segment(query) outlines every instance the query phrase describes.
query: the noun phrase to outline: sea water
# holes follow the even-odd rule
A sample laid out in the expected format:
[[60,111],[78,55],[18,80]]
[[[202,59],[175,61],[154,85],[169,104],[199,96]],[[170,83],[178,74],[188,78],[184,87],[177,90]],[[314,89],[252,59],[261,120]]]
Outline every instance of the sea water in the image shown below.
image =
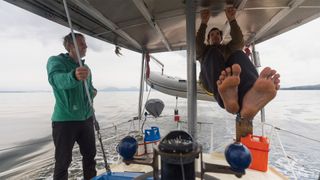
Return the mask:
[[[22,92],[18,93],[0,93],[0,179],[7,179],[14,178],[18,174],[24,174],[21,179],[52,179],[53,159],[53,146],[51,134],[51,116],[54,104],[54,99],[51,92]],[[320,141],[320,91],[279,91],[277,97],[265,107],[266,121],[269,125],[263,126],[264,134],[269,136],[271,143],[271,148],[269,154],[269,164],[293,179],[296,175],[297,179],[318,179],[320,172],[320,142],[307,139],[298,135],[309,137]],[[139,122],[129,123],[125,126],[116,128],[114,125],[127,122],[137,116],[139,92],[99,92],[94,101],[96,116],[100,124],[103,138],[107,139],[116,134],[123,134],[139,126]],[[211,150],[222,152],[227,145],[232,142],[235,135],[235,117],[227,113],[216,104],[212,102],[198,101],[197,109],[198,125],[198,140],[203,146],[206,153]],[[160,118],[147,120],[144,128],[152,126],[156,123],[160,128],[162,136],[169,131],[178,128],[173,118],[176,102],[176,98],[152,90],[149,97],[146,91],[143,98],[159,98],[164,102],[165,106]],[[70,179],[81,179],[81,157],[76,149],[69,169]],[[114,150],[117,138],[104,141],[109,161],[117,160],[117,155]],[[187,122],[187,99],[179,98],[177,103],[182,122]],[[261,118],[258,114],[254,121],[255,128],[254,132],[258,135],[262,134]],[[97,168],[103,169],[104,165],[99,145],[97,148]],[[282,130],[274,130],[270,125],[280,128]],[[182,128],[186,128],[188,124],[182,123]],[[211,129],[213,129],[213,139],[211,139]]]

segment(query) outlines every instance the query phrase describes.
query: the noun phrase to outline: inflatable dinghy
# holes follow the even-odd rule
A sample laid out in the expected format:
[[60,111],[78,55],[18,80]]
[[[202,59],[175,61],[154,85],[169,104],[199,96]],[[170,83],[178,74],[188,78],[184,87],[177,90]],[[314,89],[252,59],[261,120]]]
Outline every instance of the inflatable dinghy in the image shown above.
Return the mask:
[[[162,74],[159,72],[150,72],[149,78],[148,78],[146,82],[150,87],[163,93],[174,96],[186,98],[187,96],[187,80],[183,79]],[[214,97],[205,91],[198,82],[197,85],[197,98],[198,100],[211,101],[215,101]]]

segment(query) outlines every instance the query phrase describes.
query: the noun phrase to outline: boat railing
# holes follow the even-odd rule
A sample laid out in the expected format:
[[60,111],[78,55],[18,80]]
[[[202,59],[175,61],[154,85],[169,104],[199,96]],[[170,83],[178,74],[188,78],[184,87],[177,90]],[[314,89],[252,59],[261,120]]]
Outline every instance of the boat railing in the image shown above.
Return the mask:
[[160,65],[161,69],[161,75],[163,75],[164,71],[164,65],[161,61],[154,57],[155,56],[150,55],[151,59],[155,62],[156,62],[157,65]]
[[[120,163],[120,158],[115,151],[115,144],[123,137],[129,134],[133,128],[131,125],[133,121],[138,121],[138,119],[134,118],[133,119],[126,121],[118,123],[114,123],[111,125],[104,127],[100,129],[103,137],[103,142],[110,142],[108,143],[104,143],[105,149],[107,150],[108,162],[116,164]],[[53,167],[53,162],[54,157],[52,152],[52,156],[40,160],[34,161],[31,163],[0,173],[0,179],[16,172],[21,172],[22,169],[29,169],[28,171],[24,171],[25,178],[27,174],[37,172],[48,171],[49,167]],[[278,131],[280,131],[306,139],[315,142],[320,143],[320,140],[302,135],[282,128],[280,128],[268,123],[258,123],[260,124],[271,127],[272,132],[276,132],[275,135],[276,135],[284,155],[288,159],[288,163],[291,167],[290,168],[295,179],[297,177],[293,169],[291,161],[295,160],[289,156],[286,152],[284,147],[282,144]],[[203,122],[199,121],[197,124],[199,129],[203,126],[209,128],[210,126],[210,141],[209,153],[214,151],[214,123],[208,122]],[[0,152],[4,151],[8,151],[13,149],[20,148],[27,146],[30,146],[42,143],[47,143],[53,140],[49,138],[49,140],[17,146],[0,149]],[[155,123],[159,122],[159,118],[168,119],[173,119],[175,115],[163,115],[156,119],[148,116],[148,122]],[[99,157],[102,152],[98,147],[97,150],[97,161],[102,161],[97,163],[103,170],[103,161]],[[178,125],[174,128],[181,128],[181,125],[185,125],[188,123],[185,121],[180,121],[175,123]],[[79,151],[79,147],[76,146],[73,151]],[[260,126],[255,123],[255,128]],[[82,174],[81,170],[78,174]],[[113,147],[107,147],[111,145]],[[131,129],[128,131],[127,129]],[[270,137],[273,135],[269,135]]]

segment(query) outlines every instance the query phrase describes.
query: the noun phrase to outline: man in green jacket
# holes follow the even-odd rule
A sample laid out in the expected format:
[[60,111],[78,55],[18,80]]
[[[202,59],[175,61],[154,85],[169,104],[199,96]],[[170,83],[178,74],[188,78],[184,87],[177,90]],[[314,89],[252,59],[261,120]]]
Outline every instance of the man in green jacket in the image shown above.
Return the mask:
[[230,25],[230,31],[231,41],[226,44],[221,44],[222,38],[222,32],[217,28],[212,28],[209,32],[207,38],[207,44],[205,44],[205,37],[207,25],[210,18],[210,11],[207,9],[200,11],[201,19],[201,24],[197,33],[196,40],[196,50],[197,58],[201,65],[200,79],[201,83],[206,90],[214,95],[215,98],[219,105],[227,111],[233,114],[237,114],[240,119],[251,121],[257,113],[263,107],[276,96],[280,81],[279,79],[280,75],[276,73],[276,71],[268,67],[264,68],[259,75],[256,70],[256,69],[246,54],[242,50],[244,44],[243,35],[235,17],[236,13],[236,9],[233,7],[227,7],[225,10],[226,17]]
[[[91,99],[98,93],[92,84],[92,79],[89,67],[85,64],[82,68],[79,65],[75,47],[72,39],[72,35],[71,33],[64,37],[64,40],[63,44],[68,53],[50,57],[47,64],[48,81],[52,87],[55,99],[54,111],[52,117],[52,132],[55,148],[55,157],[54,180],[68,180],[68,168],[72,160],[72,150],[75,142],[77,142],[79,146],[81,155],[83,156],[82,162],[83,168],[83,175],[85,180],[88,180],[97,175],[95,167],[96,163],[94,158],[96,154],[95,138],[93,120],[93,110],[91,107],[85,90],[84,81],[86,81],[88,85]],[[87,47],[84,36],[78,33],[75,33],[76,40],[81,59],[85,56]]]

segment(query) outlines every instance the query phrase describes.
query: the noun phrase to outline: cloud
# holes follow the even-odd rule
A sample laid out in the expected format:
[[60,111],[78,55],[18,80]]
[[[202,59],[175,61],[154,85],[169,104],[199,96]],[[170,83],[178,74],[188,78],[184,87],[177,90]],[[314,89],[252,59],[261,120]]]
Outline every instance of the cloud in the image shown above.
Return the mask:
[[320,17],[304,25],[294,29],[287,32],[260,44],[263,50],[264,51],[268,51],[268,54],[271,53],[279,55],[281,54],[285,55],[289,62],[296,61],[311,61],[315,58],[319,57],[317,50],[320,49],[320,41],[318,40],[319,28],[318,28],[320,21]]
[[114,50],[115,46],[101,40],[94,38],[90,36],[85,35],[86,39],[86,42],[88,46],[88,49],[98,53],[99,52],[107,51],[112,50]]
[[175,53],[179,55],[183,58],[186,59],[187,57],[187,53],[184,49],[183,51],[174,51]]

